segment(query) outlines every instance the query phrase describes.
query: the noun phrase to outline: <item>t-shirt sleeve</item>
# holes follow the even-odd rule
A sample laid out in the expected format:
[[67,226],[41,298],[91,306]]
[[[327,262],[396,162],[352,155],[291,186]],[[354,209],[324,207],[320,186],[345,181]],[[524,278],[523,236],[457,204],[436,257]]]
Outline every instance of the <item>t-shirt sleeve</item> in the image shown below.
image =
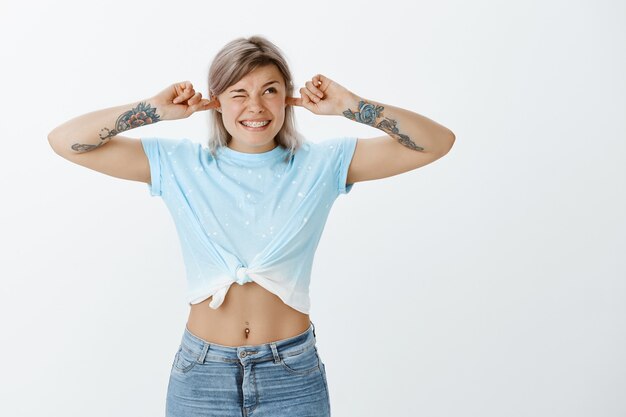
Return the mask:
[[159,138],[149,137],[151,138],[141,138],[142,145],[149,162],[151,182],[148,186],[151,196],[161,196],[162,192],[161,188],[163,171],[161,157],[162,149]]
[[[145,153],[149,162],[151,182],[147,184],[151,196],[163,196],[164,181],[171,173],[171,165],[168,160],[170,159],[184,156],[184,150],[192,143],[186,139],[175,139],[151,137],[140,138]],[[180,144],[185,144],[185,147],[181,147]]]
[[338,194],[346,194],[350,192],[354,184],[350,184],[346,185],[348,170],[353,157],[357,142],[357,137],[341,137],[326,140],[324,143],[329,154],[336,183]]

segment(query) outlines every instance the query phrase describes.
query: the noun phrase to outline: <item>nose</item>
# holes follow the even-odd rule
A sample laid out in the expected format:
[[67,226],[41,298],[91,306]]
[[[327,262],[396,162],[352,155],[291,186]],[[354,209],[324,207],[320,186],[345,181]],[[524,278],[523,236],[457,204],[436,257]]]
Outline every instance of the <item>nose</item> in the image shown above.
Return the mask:
[[265,107],[261,104],[261,100],[255,96],[252,96],[248,101],[248,106],[249,110],[254,111],[263,111]]

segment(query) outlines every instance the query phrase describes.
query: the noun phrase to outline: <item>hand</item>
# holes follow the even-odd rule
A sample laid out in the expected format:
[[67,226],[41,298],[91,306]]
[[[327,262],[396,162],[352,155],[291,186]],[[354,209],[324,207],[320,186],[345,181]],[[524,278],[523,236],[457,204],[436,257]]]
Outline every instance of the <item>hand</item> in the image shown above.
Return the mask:
[[300,88],[301,98],[286,97],[286,102],[288,105],[301,106],[318,115],[340,115],[351,106],[356,106],[358,103],[358,97],[342,86],[321,74],[316,74],[311,81],[306,82],[306,87]]
[[187,81],[177,83],[173,84],[149,100],[148,103],[157,108],[157,113],[161,115],[161,120],[173,120],[186,118],[198,111],[203,111],[220,107],[220,103],[216,97],[211,100],[203,99],[201,93],[195,91],[191,82]]

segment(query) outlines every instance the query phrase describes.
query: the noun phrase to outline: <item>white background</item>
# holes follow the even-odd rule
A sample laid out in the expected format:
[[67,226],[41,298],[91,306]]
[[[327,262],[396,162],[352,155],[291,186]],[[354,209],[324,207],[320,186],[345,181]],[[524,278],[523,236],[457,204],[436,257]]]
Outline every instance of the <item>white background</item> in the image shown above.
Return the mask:
[[[149,196],[147,184],[113,178],[67,161],[51,151],[46,134],[66,120],[88,112],[148,98],[175,82],[189,79],[205,98],[210,60],[224,44],[237,37],[262,34],[285,51],[298,88],[319,72],[365,98],[415,111],[444,125],[456,134],[456,144],[445,157],[415,171],[382,180],[357,183],[349,195],[337,198],[315,257],[311,289],[311,318],[316,325],[319,352],[327,367],[333,416],[604,416],[626,416],[626,218],[626,5],[620,1],[446,1],[184,2],[138,1],[1,3],[2,99],[0,317],[1,331],[0,416],[163,416],[170,367],[187,319],[184,266],[173,222],[162,199]],[[303,108],[296,108],[298,128],[311,141],[352,134],[367,139],[383,132],[341,117],[316,116]],[[209,131],[205,112],[187,119],[138,128],[127,136],[191,137],[204,142]]]

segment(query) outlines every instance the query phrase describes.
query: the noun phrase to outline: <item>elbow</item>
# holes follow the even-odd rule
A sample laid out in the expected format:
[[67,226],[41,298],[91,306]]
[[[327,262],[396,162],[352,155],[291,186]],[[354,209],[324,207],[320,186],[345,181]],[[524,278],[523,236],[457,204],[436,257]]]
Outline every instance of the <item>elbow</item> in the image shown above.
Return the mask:
[[446,152],[447,153],[453,146],[455,142],[456,137],[454,133],[451,130],[449,133],[449,139],[448,137],[449,144],[448,148]]
[[56,127],[50,131],[47,136],[48,140],[48,142],[52,145],[53,142],[55,137],[57,136],[56,133],[56,132],[58,128]]
[[53,136],[52,137],[52,133],[53,132],[49,133],[47,137],[48,141],[49,144],[52,149],[56,152],[55,144],[55,140]]
[[446,135],[442,140],[442,145],[438,153],[442,156],[446,155],[451,149],[453,147],[455,140],[455,136],[453,132],[449,131]]
[[59,138],[54,134],[54,130],[47,135],[48,142],[50,146],[55,153],[60,155],[59,151],[60,147]]

